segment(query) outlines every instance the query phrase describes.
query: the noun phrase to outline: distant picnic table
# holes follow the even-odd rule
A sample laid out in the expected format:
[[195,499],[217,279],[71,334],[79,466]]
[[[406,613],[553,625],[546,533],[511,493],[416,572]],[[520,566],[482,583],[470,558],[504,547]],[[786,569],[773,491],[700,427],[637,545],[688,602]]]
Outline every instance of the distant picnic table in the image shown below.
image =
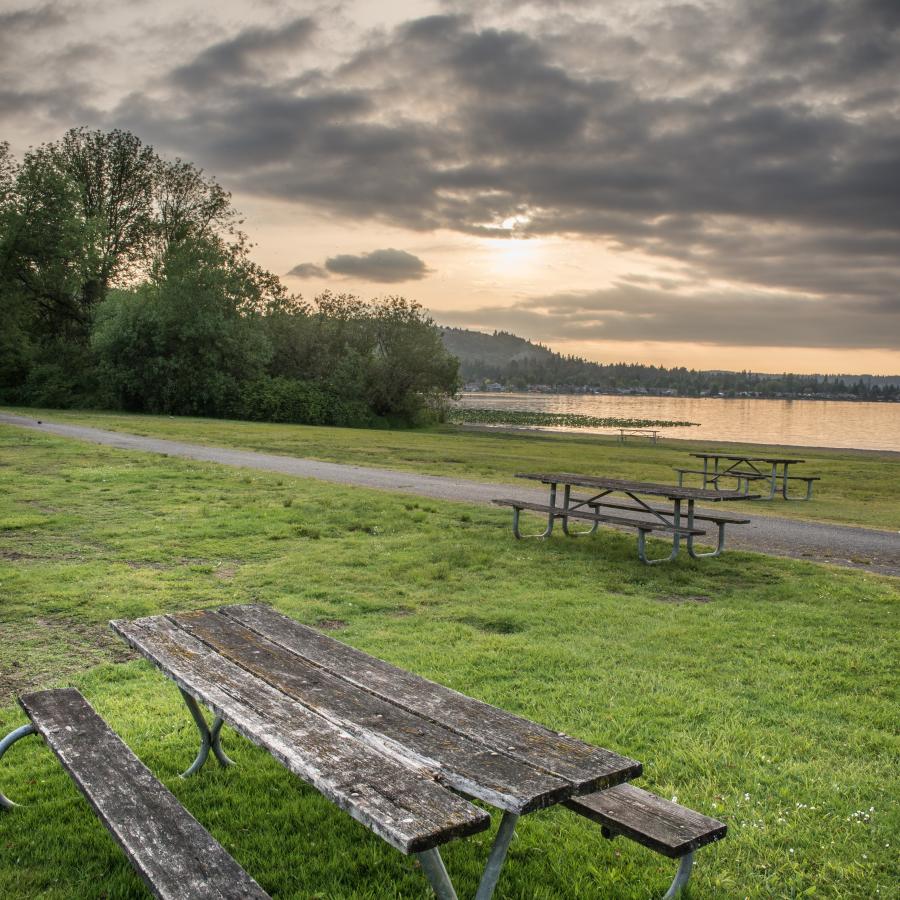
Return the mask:
[[658,440],[658,429],[642,428],[635,427],[633,428],[618,428],[619,433],[618,438],[619,443],[625,443],[626,437],[631,436],[648,438],[653,444],[657,444]]
[[[681,486],[685,475],[701,475],[703,488],[718,488],[721,480],[736,479],[737,490],[749,491],[750,482],[768,482],[769,493],[760,499],[773,500],[779,491],[785,500],[811,500],[814,481],[820,480],[820,476],[789,475],[789,466],[804,464],[805,460],[792,457],[764,457],[726,452],[711,451],[692,453],[692,457],[702,460],[703,469],[676,468]],[[806,496],[791,498],[788,493],[790,480],[806,482]]]
[[[517,478],[536,480],[549,486],[548,504],[542,504],[510,498],[494,499],[494,504],[513,507],[513,533],[518,538],[523,537],[519,529],[520,512],[524,510],[547,515],[546,530],[530,537],[546,538],[552,534],[555,521],[560,519],[565,535],[593,534],[601,523],[637,529],[638,533],[638,556],[641,561],[650,565],[675,560],[683,540],[691,557],[719,556],[724,548],[726,524],[749,524],[746,517],[695,510],[696,500],[715,503],[755,498],[740,491],[688,487],[572,473],[546,473],[536,474],[518,473]],[[672,550],[666,558],[650,559],[646,552],[646,536],[654,532],[661,532],[672,539]],[[711,552],[698,552],[694,546],[694,539],[706,534],[696,523],[709,521],[718,527],[717,547]],[[591,522],[589,531],[575,532],[570,529],[569,519]],[[662,498],[670,502],[670,506],[652,505],[643,498],[650,496]],[[572,487],[589,489],[587,497],[574,497]],[[558,486],[563,485],[562,504],[558,504]],[[629,512],[628,516],[618,515],[618,511]]]

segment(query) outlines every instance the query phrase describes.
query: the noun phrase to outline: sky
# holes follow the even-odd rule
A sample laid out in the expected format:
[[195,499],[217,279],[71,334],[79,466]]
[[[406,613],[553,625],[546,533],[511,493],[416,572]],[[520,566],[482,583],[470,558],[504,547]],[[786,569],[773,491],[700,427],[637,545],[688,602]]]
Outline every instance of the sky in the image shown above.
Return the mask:
[[190,159],[232,192],[257,260],[309,300],[324,289],[370,297],[398,294],[420,301],[440,324],[514,333],[593,360],[765,371],[900,374],[900,0],[545,0],[536,4],[502,0],[391,0],[346,2],[78,0],[46,3],[0,0],[0,135],[17,155],[78,125],[131,130],[166,157]]

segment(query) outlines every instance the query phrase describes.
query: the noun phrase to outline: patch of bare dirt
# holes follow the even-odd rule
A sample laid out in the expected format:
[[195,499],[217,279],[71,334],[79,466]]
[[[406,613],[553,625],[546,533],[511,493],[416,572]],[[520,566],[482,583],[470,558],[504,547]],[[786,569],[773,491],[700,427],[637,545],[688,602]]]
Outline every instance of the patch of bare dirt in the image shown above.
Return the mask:
[[11,550],[3,548],[0,548],[0,559],[3,559],[12,561],[16,561],[24,559],[33,559],[40,558],[30,554],[22,553],[18,551]]
[[37,511],[50,514],[59,512],[60,508],[49,505],[37,500],[22,500],[21,503],[32,508],[37,510]]
[[[103,624],[87,623],[68,618],[50,619],[40,617],[0,626],[0,705],[8,703],[18,694],[59,684],[83,671],[105,663],[121,664],[137,658],[136,654]],[[2,648],[17,647],[14,653]]]
[[84,560],[83,556],[77,553],[35,554],[4,548],[0,548],[0,559],[11,561],[48,561],[71,560]]

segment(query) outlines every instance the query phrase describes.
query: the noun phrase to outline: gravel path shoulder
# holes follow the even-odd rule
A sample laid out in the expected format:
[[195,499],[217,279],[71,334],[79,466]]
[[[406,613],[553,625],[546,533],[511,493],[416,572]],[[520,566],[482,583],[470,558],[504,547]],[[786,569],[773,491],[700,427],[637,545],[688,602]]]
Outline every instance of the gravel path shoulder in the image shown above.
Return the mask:
[[[26,417],[0,413],[0,423],[47,432],[55,435],[128,450],[152,452],[185,458],[369,488],[414,494],[442,500],[484,504],[501,495],[545,502],[544,491],[392,470],[348,465],[248,451],[200,445],[79,426],[40,421]],[[881,574],[900,576],[900,533],[839,525],[804,522],[772,516],[752,516],[750,525],[730,528],[727,546],[776,555],[857,568]]]

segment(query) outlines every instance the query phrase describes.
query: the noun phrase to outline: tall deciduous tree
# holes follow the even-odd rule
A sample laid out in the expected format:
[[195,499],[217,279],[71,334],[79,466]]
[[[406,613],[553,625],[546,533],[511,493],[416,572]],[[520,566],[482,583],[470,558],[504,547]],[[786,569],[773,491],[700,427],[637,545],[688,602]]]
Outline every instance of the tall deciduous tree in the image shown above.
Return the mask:
[[137,275],[145,265],[157,225],[154,207],[154,189],[159,163],[157,155],[134,134],[118,130],[107,132],[79,128],[68,131],[60,142],[42,146],[35,154],[38,162],[68,178],[78,192],[88,259],[91,263],[82,287],[84,305],[89,309],[104,297],[112,283]]
[[156,254],[159,259],[174,245],[185,240],[230,235],[240,239],[236,226],[240,224],[231,202],[231,195],[212,178],[207,177],[191,163],[178,159],[171,162],[157,159],[154,181]]

